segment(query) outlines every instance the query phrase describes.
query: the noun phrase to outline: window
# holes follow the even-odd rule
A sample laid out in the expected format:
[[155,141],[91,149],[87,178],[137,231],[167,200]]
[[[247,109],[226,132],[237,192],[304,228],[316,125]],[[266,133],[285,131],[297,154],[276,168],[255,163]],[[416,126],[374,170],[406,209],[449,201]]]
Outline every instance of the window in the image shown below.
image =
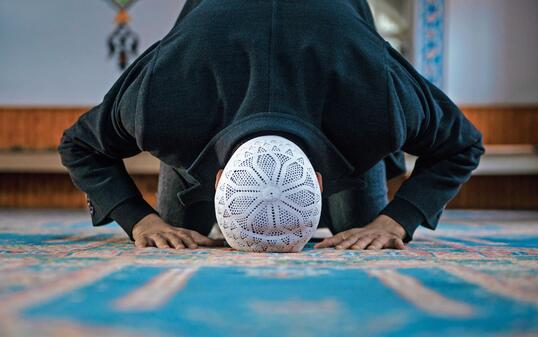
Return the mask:
[[413,62],[413,25],[414,1],[406,0],[369,0],[375,21],[376,27],[380,34],[396,49],[410,61]]

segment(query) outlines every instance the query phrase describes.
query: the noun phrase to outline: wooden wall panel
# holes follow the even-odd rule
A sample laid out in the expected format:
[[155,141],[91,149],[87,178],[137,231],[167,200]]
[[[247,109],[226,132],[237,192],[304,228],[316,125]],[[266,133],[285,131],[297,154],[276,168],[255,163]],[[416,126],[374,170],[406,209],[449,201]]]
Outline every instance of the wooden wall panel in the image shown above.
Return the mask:
[[538,210],[538,175],[532,176],[473,176],[467,184],[463,185],[457,196],[449,204],[449,208],[500,209],[527,209]]
[[[68,175],[64,174],[34,174],[0,173],[0,207],[25,208],[86,208],[86,201],[84,193],[80,192],[72,183]],[[134,175],[133,179],[147,201],[155,207],[156,201],[157,183],[158,177],[155,175]]]
[[[448,204],[448,208],[471,209],[525,209],[538,210],[538,175],[504,176],[492,176],[472,176],[470,180],[462,186],[456,197]],[[405,181],[406,177],[400,177],[389,181],[389,198],[392,198],[399,187]]]
[[65,129],[72,125],[77,119],[81,115],[89,108],[85,107],[5,107],[0,106],[0,150],[19,149],[46,150],[55,150]]
[[469,120],[482,132],[484,144],[538,144],[538,106],[462,106],[461,108]]
[[[0,150],[5,149],[55,149],[57,146],[64,129],[72,125],[81,114],[87,111],[90,107],[18,107],[0,106]],[[461,106],[462,110],[484,135],[484,142],[488,144],[538,144],[538,106]]]

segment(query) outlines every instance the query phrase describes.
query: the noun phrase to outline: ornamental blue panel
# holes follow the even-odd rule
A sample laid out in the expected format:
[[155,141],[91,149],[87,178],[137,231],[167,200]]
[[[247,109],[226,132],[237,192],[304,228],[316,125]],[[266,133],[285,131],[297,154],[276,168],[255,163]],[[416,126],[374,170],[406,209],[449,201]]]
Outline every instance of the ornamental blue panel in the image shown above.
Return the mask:
[[417,0],[418,7],[417,16],[416,43],[416,65],[421,74],[435,85],[442,89],[444,82],[444,38],[445,16],[445,0]]

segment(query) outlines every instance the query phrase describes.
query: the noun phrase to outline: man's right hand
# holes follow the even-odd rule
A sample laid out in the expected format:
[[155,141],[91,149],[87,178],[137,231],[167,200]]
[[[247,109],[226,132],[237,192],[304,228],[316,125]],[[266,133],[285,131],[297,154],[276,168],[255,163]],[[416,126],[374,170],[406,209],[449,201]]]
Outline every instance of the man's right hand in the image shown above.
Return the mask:
[[149,214],[140,220],[133,228],[133,237],[135,241],[135,246],[139,248],[148,247],[166,248],[183,249],[187,248],[194,249],[200,246],[215,247],[224,245],[224,240],[213,240],[195,231],[182,228],[174,227],[168,224],[156,214]]

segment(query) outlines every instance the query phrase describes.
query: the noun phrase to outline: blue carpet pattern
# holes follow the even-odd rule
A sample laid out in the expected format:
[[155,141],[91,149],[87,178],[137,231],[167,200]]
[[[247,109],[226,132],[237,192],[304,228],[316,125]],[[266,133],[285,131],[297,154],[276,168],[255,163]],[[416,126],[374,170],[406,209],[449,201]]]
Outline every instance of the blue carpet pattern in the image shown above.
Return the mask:
[[419,230],[415,241],[402,251],[339,251],[332,249],[315,250],[310,243],[303,252],[292,254],[246,254],[229,249],[161,250],[155,248],[135,249],[115,225],[92,229],[86,214],[70,212],[0,210],[0,336],[213,336],[433,336],[538,336],[538,212],[466,211],[448,211],[437,231]]

